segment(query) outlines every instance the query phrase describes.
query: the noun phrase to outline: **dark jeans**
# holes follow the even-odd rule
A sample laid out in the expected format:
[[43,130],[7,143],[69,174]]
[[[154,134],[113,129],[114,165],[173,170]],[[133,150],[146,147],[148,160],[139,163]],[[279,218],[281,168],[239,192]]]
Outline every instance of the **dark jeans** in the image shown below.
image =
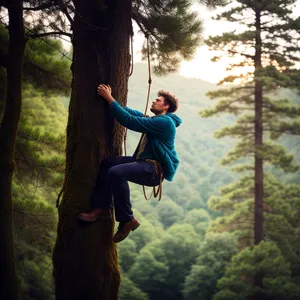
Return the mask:
[[155,186],[159,185],[160,177],[155,171],[154,165],[145,161],[136,161],[134,157],[125,156],[119,156],[115,157],[110,157],[104,160],[101,164],[96,183],[92,196],[91,203],[92,201],[92,208],[112,209],[112,197],[114,200],[116,222],[126,222],[132,220],[133,216],[130,200],[130,191],[128,181],[138,184],[148,186]]

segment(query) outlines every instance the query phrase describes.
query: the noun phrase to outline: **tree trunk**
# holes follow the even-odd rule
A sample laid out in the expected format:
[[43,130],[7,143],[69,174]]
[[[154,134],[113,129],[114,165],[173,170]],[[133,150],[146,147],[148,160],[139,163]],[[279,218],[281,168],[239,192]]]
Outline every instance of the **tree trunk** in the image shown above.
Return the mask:
[[[263,210],[264,193],[263,178],[263,161],[261,152],[263,144],[263,123],[262,119],[263,113],[263,96],[262,85],[260,81],[257,77],[257,73],[261,70],[262,66],[261,55],[262,42],[261,35],[261,12],[257,10],[256,15],[256,30],[255,53],[255,99],[254,97],[255,103],[255,197],[254,238],[254,244],[257,245],[264,239],[263,225],[264,221]],[[254,286],[263,289],[263,281],[262,274],[256,273],[254,277]],[[265,299],[265,296],[259,292],[248,299],[262,300]]]
[[[261,153],[262,148],[263,144],[263,123],[262,119],[263,111],[263,100],[262,85],[260,81],[255,78],[255,236],[254,241],[255,245],[259,244],[264,238],[263,225],[263,202],[264,198],[263,175],[263,161]],[[261,30],[260,11],[256,15],[256,40],[255,67],[255,72],[256,76],[262,67],[261,56],[261,49],[262,45],[261,34]]]
[[81,223],[77,218],[78,213],[89,210],[91,192],[94,185],[100,161],[107,156],[121,154],[124,129],[111,118],[108,109],[108,104],[95,92],[99,83],[111,84],[113,95],[124,106],[126,102],[128,81],[130,65],[129,40],[132,33],[131,13],[132,5],[130,0],[99,1],[85,0],[75,1],[76,14],[73,26],[73,44],[74,48],[72,69],[73,75],[71,96],[67,129],[66,162],[66,170],[64,196],[59,207],[59,220],[56,245],[54,250],[53,257],[56,296],[57,300],[101,299],[106,300],[117,299],[120,280],[116,247],[112,241],[114,222],[107,220],[98,221],[92,224]]
[[18,292],[14,256],[13,238],[12,229],[12,203],[11,186],[14,168],[14,154],[16,137],[21,108],[21,93],[25,39],[22,4],[22,0],[12,0],[8,2],[9,24],[9,47],[7,71],[7,93],[4,113],[0,131],[0,217],[0,299],[18,299]]

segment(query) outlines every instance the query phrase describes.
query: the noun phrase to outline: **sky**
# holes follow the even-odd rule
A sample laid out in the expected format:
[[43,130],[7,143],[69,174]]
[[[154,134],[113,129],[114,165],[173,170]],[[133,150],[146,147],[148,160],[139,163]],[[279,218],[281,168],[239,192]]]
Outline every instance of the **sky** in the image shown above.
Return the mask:
[[[206,45],[201,45],[196,51],[194,59],[190,61],[185,61],[181,63],[181,67],[179,71],[180,74],[186,77],[197,78],[214,83],[217,83],[227,75],[226,68],[230,61],[225,57],[217,62],[211,62],[211,58],[216,54],[212,51],[210,51]],[[240,29],[238,24],[230,22],[212,20],[212,17],[224,9],[207,10],[203,6],[197,5],[192,8],[197,10],[201,19],[203,20],[204,29],[203,34],[204,38],[207,38],[211,35],[221,35],[223,32],[236,30]],[[137,26],[134,38],[134,59],[136,63],[141,61],[138,49],[140,49],[143,41],[143,36],[137,33]],[[300,15],[300,0],[298,0],[295,10],[295,15]]]

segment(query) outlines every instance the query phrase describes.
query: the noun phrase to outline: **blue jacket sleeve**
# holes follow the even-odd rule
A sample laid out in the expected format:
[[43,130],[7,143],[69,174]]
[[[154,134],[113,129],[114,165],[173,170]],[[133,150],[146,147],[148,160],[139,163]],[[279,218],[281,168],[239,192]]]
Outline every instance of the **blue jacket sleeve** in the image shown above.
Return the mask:
[[[149,134],[155,135],[166,136],[166,131],[171,133],[172,127],[176,128],[175,127],[172,121],[167,117],[159,117],[149,118],[142,116],[143,117],[135,116],[131,115],[127,110],[123,108],[115,101],[110,104],[110,110],[115,119],[122,125],[127,128],[134,131]],[[170,130],[165,130],[168,129]]]
[[144,115],[143,113],[137,110],[134,110],[128,107],[125,108],[127,112],[134,116],[136,116],[143,117]]

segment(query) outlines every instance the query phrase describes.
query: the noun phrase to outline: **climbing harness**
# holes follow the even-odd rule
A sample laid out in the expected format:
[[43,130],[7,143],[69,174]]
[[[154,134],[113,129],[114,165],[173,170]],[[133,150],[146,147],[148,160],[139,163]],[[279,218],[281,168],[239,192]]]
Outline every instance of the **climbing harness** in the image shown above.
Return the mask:
[[156,160],[146,159],[146,162],[154,164],[155,168],[155,171],[160,177],[159,185],[157,186],[157,190],[155,186],[154,186],[149,197],[147,197],[145,189],[145,187],[143,184],[143,191],[145,199],[147,200],[151,199],[152,195],[153,195],[155,199],[158,195],[158,201],[160,201],[162,196],[162,183],[164,179],[163,174],[163,170],[160,164]]

